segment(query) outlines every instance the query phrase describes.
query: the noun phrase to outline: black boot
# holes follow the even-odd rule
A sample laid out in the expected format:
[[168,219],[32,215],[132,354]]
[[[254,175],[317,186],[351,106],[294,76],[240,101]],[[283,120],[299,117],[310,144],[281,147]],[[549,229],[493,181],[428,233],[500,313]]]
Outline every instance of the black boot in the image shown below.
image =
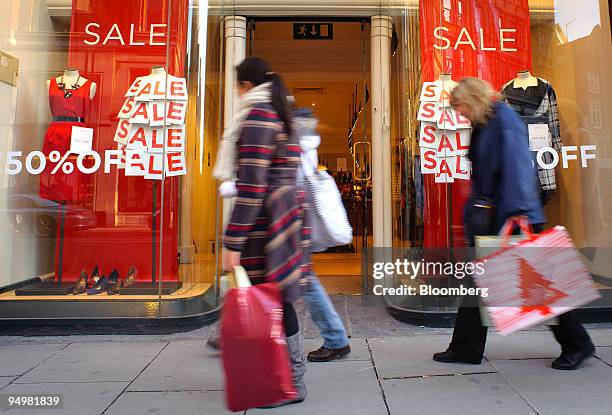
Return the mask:
[[552,369],[563,370],[574,370],[578,368],[585,360],[594,355],[595,351],[595,347],[591,342],[586,348],[581,351],[577,352],[569,353],[562,353],[561,356],[554,360],[551,365]]

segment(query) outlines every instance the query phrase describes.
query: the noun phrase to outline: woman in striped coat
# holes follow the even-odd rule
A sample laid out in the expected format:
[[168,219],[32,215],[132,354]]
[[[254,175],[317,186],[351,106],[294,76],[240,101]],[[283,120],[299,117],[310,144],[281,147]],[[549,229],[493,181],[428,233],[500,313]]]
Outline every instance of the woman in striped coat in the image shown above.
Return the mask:
[[290,133],[292,129],[289,105],[287,99],[287,91],[280,77],[270,71],[265,61],[251,56],[237,66],[238,89],[241,97],[241,107],[233,126],[223,139],[215,168],[215,175],[223,180],[231,180],[236,182],[236,198],[229,222],[226,228],[223,241],[223,270],[230,270],[237,265],[243,265],[253,284],[275,281],[282,290],[284,303],[283,318],[296,389],[298,393],[297,401],[303,401],[307,395],[303,379],[305,368],[304,350],[297,317],[292,303],[300,297],[308,270],[308,263],[304,223],[306,206],[303,201],[303,194],[296,185],[296,177],[300,159],[299,137]]

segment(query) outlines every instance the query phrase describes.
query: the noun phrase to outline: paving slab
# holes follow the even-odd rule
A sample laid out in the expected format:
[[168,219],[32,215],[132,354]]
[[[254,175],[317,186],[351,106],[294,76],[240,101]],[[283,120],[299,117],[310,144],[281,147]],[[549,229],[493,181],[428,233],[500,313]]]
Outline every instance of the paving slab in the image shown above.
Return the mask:
[[18,377],[11,376],[7,377],[3,376],[1,377],[0,378],[0,389],[4,388],[5,387],[9,384],[15,379]]
[[387,413],[374,370],[369,362],[361,361],[351,361],[342,363],[308,364],[306,377],[306,381],[309,395],[304,402],[274,409],[251,409],[247,411],[247,415],[310,415],[317,414],[386,415]]
[[520,332],[504,336],[492,332],[488,336],[485,352],[485,357],[490,360],[525,359],[554,359],[560,355],[561,349],[550,330],[540,331]]
[[484,359],[481,365],[461,364],[446,364],[433,361],[432,357],[433,353],[445,350],[450,339],[448,336],[418,336],[398,338],[393,337],[372,339],[368,340],[380,378],[396,378],[425,376],[495,372],[494,368]]
[[515,392],[512,388],[499,374],[492,374],[440,376],[424,378],[398,379],[383,381],[383,386],[391,415],[396,415],[406,414],[406,408],[410,408],[410,414],[440,414],[501,415],[537,415],[520,395]]
[[114,343],[107,342],[99,344],[88,343],[71,344],[14,382],[19,383],[75,382],[127,381],[132,381],[155,357],[167,344],[159,342],[151,343],[142,342],[126,343]]
[[596,352],[596,356],[608,364],[612,366],[612,347],[597,347]]
[[182,391],[178,392],[127,392],[121,395],[105,413],[105,415],[124,415],[128,414],[133,415],[165,415],[170,414],[183,415],[215,415],[240,414],[228,410],[225,406],[225,401],[224,394],[220,392]]
[[132,391],[179,391],[183,390],[196,391],[219,391],[224,389],[224,379],[220,354],[212,351],[205,345],[205,341],[175,341],[169,344],[159,355],[135,380],[127,390]]
[[546,359],[540,360],[504,360],[491,362],[506,380],[537,410],[540,415],[610,415],[612,406],[612,394],[610,394],[610,381],[612,377],[612,368],[599,360],[594,358],[586,361],[583,367],[575,371],[558,371],[550,368],[550,361]]
[[590,330],[589,333],[591,336],[593,341],[596,346],[612,346],[612,330]]
[[44,395],[59,394],[63,395],[63,408],[49,409],[15,409],[6,412],[18,415],[34,414],[83,415],[99,415],[118,397],[128,384],[127,382],[104,382],[100,383],[50,383],[28,384],[17,384],[13,383],[2,390],[2,394],[31,394]]
[[0,372],[0,376],[17,376],[22,375],[65,347],[67,344],[56,343],[50,344],[39,344],[14,343],[10,344],[4,344],[0,345]]
[[[351,347],[351,353],[344,357],[335,362],[356,361],[370,361],[371,359],[370,353],[365,339],[349,339],[349,343]],[[323,342],[321,339],[305,339],[304,344],[306,353],[320,348]]]

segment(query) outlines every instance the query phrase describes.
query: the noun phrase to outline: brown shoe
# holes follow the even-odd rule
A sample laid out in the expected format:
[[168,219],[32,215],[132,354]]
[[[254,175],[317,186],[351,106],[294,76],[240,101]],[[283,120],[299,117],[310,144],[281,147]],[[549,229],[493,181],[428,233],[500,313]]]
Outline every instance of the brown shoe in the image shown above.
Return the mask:
[[350,345],[347,345],[346,347],[338,349],[333,349],[327,348],[323,346],[317,350],[309,353],[307,357],[308,361],[313,362],[326,362],[341,358],[349,354],[351,351]]

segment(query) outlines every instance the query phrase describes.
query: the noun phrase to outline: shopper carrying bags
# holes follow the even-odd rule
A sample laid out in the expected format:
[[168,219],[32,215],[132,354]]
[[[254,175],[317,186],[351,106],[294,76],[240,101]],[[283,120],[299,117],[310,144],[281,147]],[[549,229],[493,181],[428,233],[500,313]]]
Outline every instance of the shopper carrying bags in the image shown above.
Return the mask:
[[[473,130],[469,151],[469,157],[472,164],[472,194],[465,206],[464,219],[466,238],[470,246],[474,246],[474,236],[479,235],[496,235],[508,219],[517,216],[525,216],[535,232],[541,232],[545,219],[537,189],[537,173],[529,148],[529,139],[525,125],[516,113],[506,104],[501,101],[500,97],[487,82],[476,78],[463,78],[452,92],[451,104],[456,111],[471,121]],[[477,304],[469,304],[466,296],[458,311],[451,343],[446,351],[434,354],[433,359],[440,362],[449,363],[459,362],[477,364],[482,362],[488,329],[483,326]],[[559,316],[559,325],[551,326],[554,336],[561,346],[561,355],[551,363],[554,369],[569,370],[578,368],[583,361],[594,354],[595,349],[589,335],[578,320],[574,311]]]
[[283,309],[283,322],[297,396],[293,402],[302,402],[306,396],[306,389],[303,377],[306,369],[303,344],[296,313],[292,303],[300,297],[307,284],[302,245],[303,219],[305,208],[302,192],[296,187],[296,176],[300,160],[300,150],[298,139],[292,132],[292,123],[286,88],[280,76],[270,70],[266,62],[259,58],[249,57],[237,66],[237,86],[242,104],[233,124],[225,134],[218,153],[214,173],[218,179],[236,182],[236,198],[229,222],[224,232],[222,257],[223,269],[228,271],[239,265],[244,267],[253,285],[274,281],[282,291]]
[[[308,288],[303,297],[313,321],[319,330],[324,342],[320,348],[308,354],[308,360],[312,362],[327,362],[346,356],[351,350],[344,326],[325,290],[312,269],[308,276],[309,283]],[[315,207],[312,202],[312,197],[307,186],[305,186],[305,177],[313,175],[317,169],[318,163],[317,149],[322,139],[316,132],[317,120],[309,108],[300,108],[293,111],[293,118],[294,132],[299,138],[300,145],[302,149],[302,162],[298,174],[298,185],[306,188],[306,197],[309,203],[309,218],[311,223]],[[313,232],[310,247],[321,245],[321,241],[315,240],[317,234]],[[342,202],[338,201],[342,207]]]

